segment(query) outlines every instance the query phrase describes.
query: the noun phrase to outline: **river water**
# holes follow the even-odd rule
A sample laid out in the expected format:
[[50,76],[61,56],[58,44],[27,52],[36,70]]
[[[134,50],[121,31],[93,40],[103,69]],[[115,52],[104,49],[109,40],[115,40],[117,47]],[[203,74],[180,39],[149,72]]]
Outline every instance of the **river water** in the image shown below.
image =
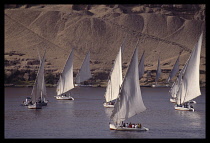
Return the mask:
[[146,138],[150,139],[157,138],[206,138],[206,114],[205,89],[201,89],[202,95],[196,98],[195,101],[197,102],[194,106],[195,112],[181,111],[174,110],[174,104],[169,101],[168,88],[149,88],[145,87],[141,88],[143,101],[147,109],[143,112],[133,117],[125,122],[140,123],[149,129],[149,131],[140,132],[132,131],[117,131],[109,130],[109,119],[112,109],[103,107],[105,88],[81,87],[77,87],[72,90],[71,93],[75,100],[74,101],[66,100],[57,100],[53,97],[55,94],[55,88],[47,88],[48,97],[46,98],[49,100],[48,105],[41,109],[33,110],[21,105],[22,101],[31,94],[32,88],[19,88],[5,87],[4,114],[4,137],[7,138],[88,138],[86,139],[95,138]]

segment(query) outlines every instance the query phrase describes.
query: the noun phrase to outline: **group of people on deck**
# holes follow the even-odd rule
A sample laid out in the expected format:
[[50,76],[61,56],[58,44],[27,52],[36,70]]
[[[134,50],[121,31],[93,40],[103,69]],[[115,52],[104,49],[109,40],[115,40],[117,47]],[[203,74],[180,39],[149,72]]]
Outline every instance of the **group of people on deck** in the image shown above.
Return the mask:
[[141,124],[138,123],[136,124],[130,122],[129,124],[127,123],[123,123],[123,121],[121,127],[132,128],[141,128]]
[[115,102],[111,101],[107,103],[109,104],[107,105],[114,105]]

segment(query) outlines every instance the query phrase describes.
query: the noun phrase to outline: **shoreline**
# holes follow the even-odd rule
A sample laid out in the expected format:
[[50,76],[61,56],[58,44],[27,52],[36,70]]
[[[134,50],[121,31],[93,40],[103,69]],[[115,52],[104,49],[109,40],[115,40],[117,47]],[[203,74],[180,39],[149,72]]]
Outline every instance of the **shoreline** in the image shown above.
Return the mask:
[[[22,87],[20,88],[25,87],[33,87],[33,85],[22,85],[8,84],[4,84],[4,87],[18,87],[16,88]],[[161,87],[152,87],[152,83],[151,85],[140,85],[140,87],[153,88],[170,88],[170,86],[166,85],[161,85],[163,84],[158,85]],[[93,85],[89,87],[99,87],[106,88],[107,85],[102,82],[103,83],[91,84]],[[52,85],[46,85],[47,88],[52,88],[56,87],[56,84]],[[200,88],[206,88],[206,86],[200,86]]]

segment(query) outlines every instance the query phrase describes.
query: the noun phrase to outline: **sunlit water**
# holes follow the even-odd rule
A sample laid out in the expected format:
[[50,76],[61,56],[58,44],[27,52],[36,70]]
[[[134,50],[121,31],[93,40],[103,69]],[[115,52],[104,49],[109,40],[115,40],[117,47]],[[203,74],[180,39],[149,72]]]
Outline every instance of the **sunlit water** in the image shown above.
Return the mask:
[[75,99],[74,101],[64,100],[57,100],[53,97],[55,94],[55,88],[47,88],[48,97],[47,98],[49,101],[47,106],[36,110],[21,106],[22,101],[28,96],[30,96],[32,88],[9,88],[5,88],[5,113],[4,137],[7,138],[206,138],[205,127],[206,127],[205,100],[205,89],[201,89],[202,95],[196,98],[195,100],[198,104],[194,104],[195,112],[183,111],[178,111],[174,110],[174,104],[169,101],[168,88],[141,88],[144,103],[147,109],[143,112],[133,117],[125,122],[139,123],[148,128],[150,130],[145,132],[127,131],[117,131],[109,130],[110,115],[113,109],[103,107],[105,88],[78,87],[72,90],[72,95]]

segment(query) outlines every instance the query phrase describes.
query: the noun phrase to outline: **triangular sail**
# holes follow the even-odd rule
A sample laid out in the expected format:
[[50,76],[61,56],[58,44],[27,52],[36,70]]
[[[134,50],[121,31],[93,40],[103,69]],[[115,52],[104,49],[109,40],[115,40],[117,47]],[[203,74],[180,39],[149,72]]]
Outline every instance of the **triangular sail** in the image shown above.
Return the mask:
[[84,60],[79,72],[76,77],[75,82],[76,83],[78,84],[87,80],[91,78],[92,77],[90,69],[90,52],[88,52]]
[[33,87],[32,94],[31,92],[32,99],[32,103],[34,103],[38,101],[41,97],[41,96],[43,93],[43,86],[44,70],[45,60],[45,56],[46,50],[43,57],[43,58],[40,63],[40,65],[37,75],[34,86]]
[[201,48],[202,42],[202,38],[203,34],[200,35],[199,40],[192,52],[189,59],[188,60],[185,67],[184,66],[185,70],[183,72],[183,76],[181,82],[179,86],[179,90],[177,96],[177,104],[182,104],[197,97],[201,95],[200,88],[199,75],[200,57]]
[[58,82],[57,89],[57,95],[59,95],[68,91],[74,88],[73,79],[73,55],[74,51],[73,48],[66,62],[66,64],[64,68],[62,74],[61,72],[60,78]]
[[[46,88],[45,79],[43,75],[42,89],[42,91],[41,100],[43,100],[47,95]],[[40,54],[38,49],[37,49],[40,62],[41,64],[42,60]],[[45,50],[46,50],[46,49],[45,48]]]
[[183,68],[180,72],[176,80],[173,84],[169,92],[170,92],[170,93],[173,98],[177,97],[178,91],[179,91],[179,87],[181,83],[183,76],[183,75],[185,72],[189,59],[188,59]]
[[114,100],[118,97],[120,87],[122,83],[122,60],[121,56],[122,52],[121,53],[122,46],[121,46],[118,53],[114,63],[112,71],[110,75],[110,78],[107,85],[105,95],[104,94],[106,101],[107,102]]
[[147,109],[145,107],[142,99],[140,87],[139,83],[139,79],[138,60],[138,49],[136,48],[130,63],[128,70],[124,79],[122,85],[119,95],[119,96],[116,101],[113,112],[112,111],[111,119],[115,122],[113,123],[120,124],[122,120],[123,121]]
[[139,67],[138,65],[139,71],[139,79],[143,77],[144,71],[144,62],[145,56],[144,55],[145,51],[144,51],[140,60]]
[[158,80],[161,74],[160,60],[161,59],[158,59],[158,63],[156,75],[155,82],[157,83]]
[[171,97],[175,98],[179,89],[179,81],[177,77],[176,81],[172,84],[171,90],[170,88],[169,92],[171,95]]
[[176,74],[179,70],[179,59],[180,55],[179,55],[176,61],[170,74],[167,80],[168,83]]

